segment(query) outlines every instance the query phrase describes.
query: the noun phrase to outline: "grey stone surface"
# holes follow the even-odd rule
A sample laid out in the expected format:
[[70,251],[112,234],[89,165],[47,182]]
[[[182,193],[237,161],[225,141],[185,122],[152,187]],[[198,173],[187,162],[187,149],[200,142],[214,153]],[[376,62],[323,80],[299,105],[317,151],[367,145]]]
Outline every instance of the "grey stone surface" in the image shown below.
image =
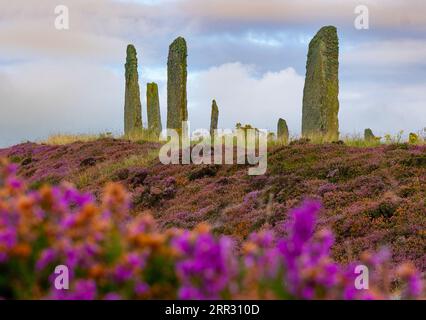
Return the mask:
[[125,67],[125,95],[124,118],[124,130],[126,135],[127,135],[143,131],[142,130],[142,119],[141,106],[140,93],[138,79],[138,66],[137,53],[135,47],[132,45],[128,45],[127,50],[127,55]]
[[311,138],[320,137],[326,141],[337,141],[339,138],[339,123],[338,119],[339,105],[338,95],[339,93],[339,82],[338,78],[339,64],[339,42],[336,28],[332,26],[328,26],[320,29],[310,43],[306,68],[306,75],[303,100],[302,135],[306,138]]
[[214,134],[214,129],[215,131],[218,127],[218,122],[219,112],[217,104],[215,100],[213,100],[212,103],[211,117],[210,130],[210,134],[212,138]]
[[278,122],[277,129],[277,137],[278,141],[283,143],[286,144],[288,143],[289,139],[289,132],[287,124],[285,120],[281,118],[280,118]]
[[169,47],[168,64],[167,98],[167,129],[181,129],[182,121],[186,121],[188,118],[187,103],[187,47],[185,39],[179,36]]
[[151,132],[157,136],[159,136],[162,130],[161,116],[158,90],[158,86],[155,82],[147,84],[147,93],[146,91],[147,99],[147,108],[148,124],[148,128]]

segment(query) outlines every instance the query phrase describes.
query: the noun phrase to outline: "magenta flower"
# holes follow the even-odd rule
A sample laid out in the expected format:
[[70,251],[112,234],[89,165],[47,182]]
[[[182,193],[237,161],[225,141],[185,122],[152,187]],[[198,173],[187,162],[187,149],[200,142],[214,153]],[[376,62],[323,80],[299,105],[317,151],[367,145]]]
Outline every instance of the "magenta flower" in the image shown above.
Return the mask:
[[235,274],[235,264],[233,254],[233,245],[230,239],[222,237],[217,240],[209,233],[204,233],[197,235],[193,235],[186,232],[173,241],[173,246],[184,255],[176,265],[176,271],[182,282],[182,286],[179,291],[179,297],[182,299],[218,299],[229,287]]

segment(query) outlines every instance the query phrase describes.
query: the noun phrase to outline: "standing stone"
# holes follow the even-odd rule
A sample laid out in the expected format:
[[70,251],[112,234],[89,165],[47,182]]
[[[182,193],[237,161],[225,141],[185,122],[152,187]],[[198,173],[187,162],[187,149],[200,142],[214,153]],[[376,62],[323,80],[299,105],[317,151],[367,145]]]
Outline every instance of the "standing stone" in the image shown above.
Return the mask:
[[412,144],[417,144],[419,141],[419,137],[418,135],[414,133],[410,133],[409,136],[409,143]]
[[376,140],[376,138],[373,132],[370,128],[366,128],[368,129],[365,129],[364,134],[364,140],[367,141],[372,141]]
[[280,118],[278,122],[277,129],[277,135],[278,141],[283,143],[286,144],[288,143],[289,139],[289,132],[287,124],[285,120],[281,118]]
[[132,45],[128,45],[127,50],[127,55],[125,67],[125,77],[126,81],[125,92],[124,123],[124,130],[126,135],[131,134],[142,131],[142,121],[141,106],[140,93],[138,81],[138,73],[137,69],[138,65],[137,60],[137,53],[135,47]]
[[187,102],[187,47],[185,39],[179,36],[169,47],[168,64],[167,100],[167,129],[173,129],[180,130],[182,126],[182,121],[188,121]]
[[147,106],[148,126],[149,130],[158,137],[162,130],[160,108],[158,90],[158,85],[155,83],[147,83]]
[[339,103],[338,97],[339,91],[338,73],[339,65],[338,57],[339,55],[339,42],[336,28],[332,26],[328,26],[320,29],[310,43],[307,61],[303,101],[302,134],[304,138],[314,138],[319,136],[326,141],[337,141],[339,137],[339,125],[338,121]]
[[219,112],[217,104],[215,100],[213,100],[212,103],[211,118],[210,131],[210,135],[213,139],[214,135],[214,129],[215,131],[218,127],[218,122]]

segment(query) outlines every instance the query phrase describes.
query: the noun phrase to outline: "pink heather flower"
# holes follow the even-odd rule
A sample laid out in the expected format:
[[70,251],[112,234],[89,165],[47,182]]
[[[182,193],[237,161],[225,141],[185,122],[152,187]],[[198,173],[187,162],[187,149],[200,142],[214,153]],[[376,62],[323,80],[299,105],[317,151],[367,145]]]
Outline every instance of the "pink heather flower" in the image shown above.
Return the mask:
[[124,265],[120,265],[115,268],[114,276],[115,274],[115,279],[120,282],[124,282],[130,279],[132,279],[131,278],[133,274],[133,270],[128,266]]
[[174,246],[184,254],[182,258],[176,265],[176,271],[182,282],[182,286],[179,295],[180,299],[186,299],[190,297],[198,299],[215,299],[220,298],[221,293],[229,286],[235,273],[232,252],[233,248],[232,241],[226,237],[222,237],[216,240],[212,234],[206,233],[196,235],[194,240],[186,233],[184,233],[174,241]]
[[52,248],[48,248],[48,249],[43,250],[38,261],[36,263],[36,270],[40,271],[43,269],[54,260],[56,255],[55,252]]
[[420,274],[416,273],[412,274],[408,279],[406,291],[403,296],[415,298],[420,298],[423,292],[423,285],[422,280]]
[[198,288],[195,288],[191,286],[182,286],[179,290],[179,298],[183,300],[201,300],[205,297],[204,296],[200,291]]
[[145,294],[149,291],[149,287],[148,284],[142,282],[138,282],[137,284],[136,282],[134,289],[137,295],[141,295]]
[[79,258],[81,255],[79,251],[78,253],[78,249],[74,248],[68,248],[66,251],[65,256],[66,254],[66,264],[69,268],[74,269],[75,266],[77,266]]
[[316,222],[316,217],[321,207],[319,203],[315,201],[306,201],[300,208],[293,210],[290,214],[290,220],[287,225],[288,237],[279,241],[278,246],[278,250],[282,255],[285,268],[285,282],[290,292],[297,297],[305,299],[314,299],[318,288],[329,289],[334,287],[339,281],[342,272],[340,266],[332,261],[330,257],[330,253],[334,238],[330,231],[324,230],[315,235],[314,233]]
[[107,294],[106,294],[104,298],[104,300],[115,301],[122,300],[122,297],[117,293],[112,292]]
[[67,290],[60,290],[54,289],[53,294],[51,298],[55,300],[95,300],[97,295],[97,291],[96,282],[93,280],[86,280],[80,279],[75,282],[74,286]]
[[120,282],[123,282],[129,280],[135,275],[137,271],[142,269],[144,266],[145,261],[144,257],[140,254],[136,253],[130,253],[125,257],[124,262],[120,264],[115,268],[115,272],[114,272],[116,280]]
[[7,176],[11,176],[16,174],[18,169],[18,165],[16,164],[8,164],[5,168],[5,175]]
[[317,214],[321,208],[321,204],[316,201],[305,201],[301,207],[293,210],[290,215],[291,219],[290,226],[292,250],[296,253],[300,252],[303,246],[313,235],[314,230],[316,222],[316,218]]
[[423,293],[423,284],[421,275],[417,271],[413,264],[409,263],[405,263],[399,267],[397,273],[402,279],[405,283],[405,287],[400,296],[404,299],[412,299],[421,298]]
[[22,188],[23,186],[23,182],[17,178],[12,176],[8,178],[6,183],[11,189],[18,190]]
[[255,268],[258,272],[260,276],[265,278],[272,279],[276,277],[278,270],[280,266],[280,257],[275,245],[275,238],[273,232],[269,231],[265,231],[258,233],[254,233],[249,236],[249,242],[255,245],[255,249],[251,252],[247,252],[244,257],[245,266],[248,268]]
[[[0,245],[4,246],[5,248],[9,249],[16,245],[17,241],[17,234],[16,227],[12,225],[7,225],[4,229],[0,229]],[[1,228],[1,223],[0,226]]]
[[76,283],[75,288],[71,294],[70,296],[72,301],[73,300],[94,300],[96,297],[97,292],[96,285],[95,281],[91,280],[78,280]]

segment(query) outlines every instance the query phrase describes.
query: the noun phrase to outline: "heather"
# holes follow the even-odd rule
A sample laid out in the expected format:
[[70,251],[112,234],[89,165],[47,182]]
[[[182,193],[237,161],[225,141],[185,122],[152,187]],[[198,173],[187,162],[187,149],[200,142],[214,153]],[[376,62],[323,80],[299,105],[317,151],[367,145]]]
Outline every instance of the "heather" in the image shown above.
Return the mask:
[[388,247],[391,253],[390,262],[394,267],[406,261],[411,261],[421,273],[426,271],[425,240],[426,220],[426,167],[425,156],[426,146],[405,144],[389,144],[372,147],[355,147],[340,143],[324,144],[311,144],[304,140],[293,141],[290,145],[270,145],[268,155],[268,170],[265,176],[252,177],[247,175],[247,165],[164,165],[158,162],[158,143],[140,141],[139,143],[115,139],[102,139],[94,142],[76,142],[68,145],[54,146],[27,143],[0,151],[0,156],[5,156],[18,165],[18,177],[24,177],[31,189],[38,189],[46,182],[57,185],[65,181],[74,183],[80,190],[92,193],[100,201],[103,188],[111,181],[123,184],[130,194],[131,215],[149,213],[155,218],[158,228],[163,231],[170,228],[192,229],[202,222],[208,222],[214,234],[231,236],[238,247],[252,233],[268,227],[278,236],[283,236],[282,224],[288,219],[288,213],[307,197],[322,202],[323,208],[318,216],[317,228],[328,227],[336,238],[332,250],[333,259],[343,264],[359,259],[365,251],[378,251],[383,247]]
[[[381,299],[396,298],[409,299],[422,298],[423,286],[420,275],[412,264],[406,263],[393,270],[389,265],[390,252],[385,249],[377,253],[365,253],[357,263],[341,264],[334,261],[331,256],[334,237],[331,231],[323,228],[316,230],[321,205],[318,201],[307,200],[299,207],[289,212],[289,218],[282,226],[285,236],[279,236],[269,228],[250,234],[238,250],[233,237],[214,234],[208,225],[200,224],[191,230],[178,229],[160,230],[152,216],[144,213],[133,217],[130,213],[130,196],[120,184],[109,184],[102,193],[102,199],[98,202],[92,194],[78,191],[74,186],[64,183],[54,187],[46,185],[36,191],[28,189],[26,181],[16,177],[16,166],[3,161],[0,171],[0,297],[7,299],[145,299],[153,298],[210,299],[254,298],[283,299]],[[58,290],[53,287],[54,277],[53,271],[57,265],[66,265],[70,271],[70,290]],[[358,263],[368,266],[370,271],[370,290],[356,290],[354,269]],[[257,194],[251,194],[247,202],[251,201]]]

